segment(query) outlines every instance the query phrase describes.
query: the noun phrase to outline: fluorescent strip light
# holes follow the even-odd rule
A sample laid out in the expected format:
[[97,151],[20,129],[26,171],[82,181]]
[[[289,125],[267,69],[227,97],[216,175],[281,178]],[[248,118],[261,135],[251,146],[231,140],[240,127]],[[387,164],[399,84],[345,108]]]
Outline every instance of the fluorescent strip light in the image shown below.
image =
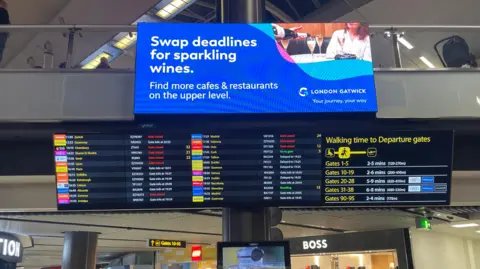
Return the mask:
[[186,1],[180,0],[174,0],[170,3],[173,5],[178,8],[180,8],[186,5],[187,4]]
[[182,9],[192,0],[173,0],[168,4],[166,5],[155,14],[163,19],[168,19],[174,16],[180,12],[182,11]]
[[82,69],[95,69],[100,64],[101,58],[106,57],[104,58],[111,59],[112,55],[109,54],[105,52],[102,52],[98,55],[88,63],[83,66]]
[[402,37],[401,37],[397,39],[399,40],[398,41],[408,49],[410,50],[414,48],[414,46],[412,44]]
[[480,225],[476,223],[467,223],[465,224],[455,224],[451,226],[454,228],[463,228],[476,227]]
[[171,14],[164,10],[161,10],[157,12],[156,15],[164,19],[168,19],[171,15]]
[[161,10],[163,10],[171,14],[174,14],[177,10],[178,12],[178,8],[175,6],[171,4],[170,4],[166,6]]
[[169,4],[155,14],[163,19],[168,19],[173,16],[174,11],[177,10],[179,10],[175,7]]
[[479,231],[475,231],[478,233],[480,233],[480,230],[477,230]]
[[133,32],[132,33],[128,33],[122,38],[114,44],[114,48],[115,47],[119,49],[124,50],[130,47],[137,39],[137,33]]
[[430,68],[435,68],[435,66],[425,57],[423,56],[422,55],[419,59],[426,65]]

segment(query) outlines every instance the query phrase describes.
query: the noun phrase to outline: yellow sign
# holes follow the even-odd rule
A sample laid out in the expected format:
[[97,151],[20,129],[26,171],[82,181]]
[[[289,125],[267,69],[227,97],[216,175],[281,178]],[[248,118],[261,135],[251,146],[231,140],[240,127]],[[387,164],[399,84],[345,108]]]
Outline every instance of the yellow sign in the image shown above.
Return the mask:
[[377,149],[375,148],[370,148],[369,147],[367,151],[352,151],[350,147],[339,147],[337,151],[333,148],[327,148],[325,151],[325,157],[329,158],[333,158],[337,156],[338,156],[339,159],[347,159],[351,158],[351,155],[365,155],[365,154],[369,157],[376,157],[377,155]]
[[157,248],[155,247],[164,248],[186,248],[186,241],[172,240],[152,239],[148,239],[147,242],[147,246]]
[[346,159],[350,158],[351,152],[351,151],[349,147],[340,147],[338,151],[338,155],[340,159]]

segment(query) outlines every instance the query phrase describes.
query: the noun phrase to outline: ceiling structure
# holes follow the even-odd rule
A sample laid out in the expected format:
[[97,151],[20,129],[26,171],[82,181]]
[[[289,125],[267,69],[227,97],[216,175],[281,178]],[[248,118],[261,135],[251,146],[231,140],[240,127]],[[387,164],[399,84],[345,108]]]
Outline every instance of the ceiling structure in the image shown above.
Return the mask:
[[[266,14],[265,22],[292,22],[297,21],[317,10],[326,8],[334,2],[339,1],[323,0],[305,0],[301,1],[283,0],[266,0]],[[214,22],[216,18],[216,9],[215,0],[195,0],[185,9],[171,17],[169,21],[188,23],[207,23]],[[81,67],[90,62],[94,56],[104,51],[108,51],[113,57],[111,64],[113,68],[126,69],[134,69],[136,49],[134,45],[120,52],[111,49],[108,41],[105,45],[100,48],[81,63]],[[156,15],[158,9],[154,8],[145,14],[158,20],[159,16]],[[350,10],[350,7],[344,7],[342,11],[344,14]],[[140,18],[139,21],[147,20],[147,18]],[[361,0],[364,1],[372,1],[370,0]]]
[[44,0],[40,1],[18,0],[13,1],[8,1],[8,7],[12,24],[20,24],[27,25],[34,24],[32,25],[48,24],[54,16],[60,12],[69,2],[69,0]]
[[[165,21],[152,13],[159,0],[146,0],[142,1],[128,0],[107,0],[103,1],[87,0],[52,1],[52,7],[50,12],[42,10],[49,5],[35,7],[37,12],[45,15],[41,19],[25,21],[16,18],[29,5],[26,0],[18,0],[17,6],[10,6],[13,24],[50,24],[113,25],[130,25],[143,16],[148,15],[156,21]],[[3,61],[1,66],[10,69],[18,69],[31,68],[27,63],[27,58],[32,57],[35,61],[35,66],[42,66],[45,61],[50,68],[50,59],[44,60],[43,46],[47,41],[52,43],[54,48],[53,69],[66,60],[67,42],[65,31],[55,30],[50,31],[13,33],[8,42]],[[339,5],[344,1],[334,0],[267,0],[266,5],[266,22],[290,22],[297,21],[321,9],[328,9],[332,6],[338,6],[339,14],[345,14],[352,10],[350,6]],[[82,62],[98,49],[110,41],[118,32],[111,31],[107,32],[92,32],[84,29],[81,36],[76,36],[74,49],[73,62],[78,63]],[[191,0],[192,4],[186,9],[168,20],[175,22],[204,23],[215,21],[215,0]],[[115,68],[134,68],[134,62],[135,48],[133,47],[117,58]],[[362,4],[373,0],[361,0]]]
[[[408,47],[400,43],[399,47],[402,60],[402,68],[430,68],[419,57],[424,57],[437,68],[443,67],[434,49],[434,44],[441,39],[454,35],[459,35],[464,38],[470,46],[471,53],[480,56],[480,27],[455,28],[451,29],[445,28],[433,28],[411,29],[400,26],[413,24],[426,25],[444,24],[457,25],[466,25],[470,23],[479,25],[480,21],[476,22],[472,18],[476,17],[473,10],[480,8],[480,2],[464,0],[465,5],[457,5],[453,7],[451,2],[446,0],[437,1],[431,0],[422,1],[419,6],[414,0],[408,0],[412,3],[391,0],[383,1],[360,0],[356,1],[344,0],[337,0],[323,1],[315,6],[314,1],[291,1],[280,0],[267,2],[267,22],[291,22],[296,21],[315,22],[342,21],[364,21],[372,25],[371,30],[373,34],[371,39],[373,60],[374,67],[384,68],[395,67],[392,38],[384,35],[386,29],[393,27],[403,34],[403,39],[410,43],[413,47]],[[213,0],[208,1],[199,1],[188,10],[176,15],[174,19],[183,22],[210,22],[214,20],[215,16]],[[112,62],[112,67],[133,69],[135,64],[135,46],[131,46],[127,51]],[[430,12],[431,5],[439,5],[445,8],[435,13]],[[455,14],[469,14],[468,19],[457,20]],[[416,9],[413,15],[408,6],[415,5]],[[192,12],[201,15],[192,17]],[[450,12],[452,9],[459,13]],[[443,48],[439,47],[440,54]]]
[[435,225],[434,228],[434,232],[438,232],[468,239],[476,240],[480,240],[480,231],[479,233],[480,227],[480,221],[477,220],[473,221],[469,221],[459,222],[462,223],[468,224],[473,223],[479,225],[474,227],[458,228],[452,227],[452,225],[450,224],[445,224]]
[[[365,21],[372,25],[480,25],[476,12],[480,7],[480,1],[463,0],[455,4],[448,0],[425,0],[420,2],[413,0],[400,1],[390,0],[375,1],[369,0],[296,0],[268,0],[266,5],[267,11],[266,22],[281,22],[304,21],[308,22],[345,21]],[[13,24],[59,24],[63,21],[68,24],[105,24],[128,25],[150,10],[159,0],[136,1],[132,0],[106,0],[101,2],[93,0],[47,0],[34,3],[28,0],[17,0],[10,3],[10,10]],[[413,50],[400,45],[404,68],[428,68],[418,57],[424,56],[438,68],[441,64],[433,49],[434,43],[442,38],[457,34],[465,38],[469,44],[473,54],[480,55],[480,28],[453,29],[449,30],[441,29],[402,30],[402,27],[398,27],[401,32],[405,32],[405,38],[414,46]],[[67,39],[63,36],[63,32],[39,33],[22,31],[13,33],[9,39],[2,66],[12,69],[29,68],[25,59],[32,56],[40,66],[43,62],[43,45],[47,40],[53,42],[55,52],[54,67],[65,61]],[[118,32],[88,33],[84,30],[82,38],[77,38],[74,54],[74,62],[78,63],[84,60],[93,52],[109,41]],[[178,22],[210,22],[215,20],[215,0],[197,0],[193,4],[170,20]],[[393,67],[393,47],[390,39],[383,36],[383,28],[370,29],[378,34],[372,38],[373,57],[375,67]],[[134,68],[135,47],[129,49],[112,63],[113,68]],[[435,12],[431,12],[431,6],[436,6]],[[409,6],[416,6],[413,11]]]
[[[280,11],[280,13],[274,13],[275,9],[269,8],[267,21],[296,21],[315,22],[342,21],[362,21],[367,22],[371,25],[381,25],[389,27],[372,27],[371,32],[375,34],[371,39],[372,45],[373,62],[375,67],[394,67],[392,39],[383,35],[387,28],[396,27],[400,33],[404,33],[404,39],[413,45],[412,50],[400,44],[403,68],[429,68],[426,64],[420,60],[421,55],[425,57],[438,68],[443,67],[433,48],[434,44],[441,39],[454,35],[459,35],[464,38],[470,46],[471,53],[480,57],[480,27],[471,27],[480,24],[475,13],[480,7],[480,1],[463,0],[457,5],[453,5],[451,1],[445,0],[436,1],[432,0],[425,0],[420,3],[414,0],[402,1],[389,0],[379,1],[360,0],[356,1],[344,0],[323,1],[319,8],[312,8],[309,1],[291,1],[297,3],[309,3],[295,9],[303,11],[302,16],[296,16],[299,12],[292,11],[288,4],[281,1],[272,1]],[[466,25],[465,29],[460,27],[451,29],[443,28],[404,29],[401,25]],[[113,65],[118,68],[134,68],[132,57],[129,61],[120,61]],[[439,7],[435,12],[431,12],[432,5]],[[128,51],[134,55],[135,47]],[[410,6],[416,6],[415,11],[411,10]],[[461,19],[455,14],[462,14]],[[213,4],[208,6],[212,8]]]
[[[289,22],[302,21],[306,18],[310,18],[311,22],[326,22],[331,21],[347,13],[372,1],[373,0],[359,0],[354,3],[350,4],[348,0],[304,0],[300,1],[286,0],[266,0],[266,15],[265,22]],[[215,21],[215,0],[196,0],[193,4],[183,11],[176,15],[171,19],[177,22],[196,23],[209,23]],[[123,69],[135,69],[135,64],[136,46],[134,45],[124,51],[110,63],[112,68]],[[374,65],[375,63],[375,58],[380,59],[382,54],[375,55],[374,49]],[[383,46],[380,42],[380,45],[375,45],[376,48],[382,48]],[[105,50],[105,45],[96,52]],[[383,40],[378,40],[381,42],[386,42]],[[328,12],[324,15],[323,11]],[[149,14],[153,14],[156,12],[151,12]]]

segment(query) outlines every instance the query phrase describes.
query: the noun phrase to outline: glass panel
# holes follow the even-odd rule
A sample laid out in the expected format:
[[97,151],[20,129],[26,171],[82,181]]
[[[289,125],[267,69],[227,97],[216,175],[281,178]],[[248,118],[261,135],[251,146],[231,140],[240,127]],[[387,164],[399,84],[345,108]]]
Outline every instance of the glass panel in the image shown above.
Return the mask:
[[297,256],[292,256],[291,260],[292,262],[292,269],[396,269],[397,264],[396,257],[396,251],[392,251],[373,251],[349,253],[334,253],[313,255]]
[[[97,28],[85,29],[78,31],[74,35],[69,35],[69,26],[60,27],[56,26],[30,26],[20,27],[0,26],[0,52],[3,56],[0,62],[0,68],[7,69],[56,69],[68,67],[78,69],[96,69],[103,57],[109,65],[113,65],[114,61],[118,60],[115,68],[132,68],[135,64],[135,44],[137,36],[137,32],[132,32],[118,31],[122,29],[135,29],[135,26],[119,26],[117,31],[114,27],[105,26],[106,30],[98,30]],[[73,36],[73,45],[71,54],[68,53],[69,39]],[[9,29],[7,33],[4,29]],[[108,28],[114,28],[109,31]],[[2,38],[6,42],[2,42]],[[67,64],[67,59],[70,64]]]
[[[393,35],[397,35],[401,62],[403,68],[414,69],[442,68],[448,67],[453,68],[460,67],[469,68],[476,67],[480,57],[480,26],[403,26],[371,25],[370,27],[373,62],[375,68],[393,68],[397,66],[394,57]],[[66,65],[69,40],[69,25],[60,26],[56,25],[34,26],[0,26],[0,53],[4,54],[0,62],[0,68],[11,69],[49,69],[64,68]],[[74,35],[73,48],[73,53],[68,59],[71,64],[67,67],[77,68],[96,69],[102,57],[106,57],[112,69],[135,69],[136,43],[137,35],[135,26],[93,26],[85,27]],[[434,48],[438,42],[437,48],[438,55]],[[328,42],[328,38],[321,41]]]
[[[469,68],[476,67],[476,63],[480,55],[480,27],[444,26],[435,27],[419,26],[392,26],[400,39],[398,43],[402,65],[403,68],[425,69],[432,68],[460,68],[458,67]],[[371,37],[373,61],[375,67],[379,68],[388,68],[395,67],[393,43],[393,33],[388,30],[391,27],[371,25],[370,30],[374,35]],[[441,61],[445,61],[446,67]],[[439,54],[435,51],[436,46]]]

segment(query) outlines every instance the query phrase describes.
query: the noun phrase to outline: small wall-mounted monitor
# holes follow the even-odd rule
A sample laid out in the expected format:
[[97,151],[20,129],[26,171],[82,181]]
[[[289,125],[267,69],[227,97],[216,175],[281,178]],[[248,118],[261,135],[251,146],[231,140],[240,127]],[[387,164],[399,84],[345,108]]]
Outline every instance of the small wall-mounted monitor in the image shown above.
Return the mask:
[[283,269],[290,269],[291,267],[289,245],[287,241],[281,241],[275,242],[252,242],[246,243],[224,242],[219,242],[217,246],[217,265],[219,269],[241,269],[260,268]]

